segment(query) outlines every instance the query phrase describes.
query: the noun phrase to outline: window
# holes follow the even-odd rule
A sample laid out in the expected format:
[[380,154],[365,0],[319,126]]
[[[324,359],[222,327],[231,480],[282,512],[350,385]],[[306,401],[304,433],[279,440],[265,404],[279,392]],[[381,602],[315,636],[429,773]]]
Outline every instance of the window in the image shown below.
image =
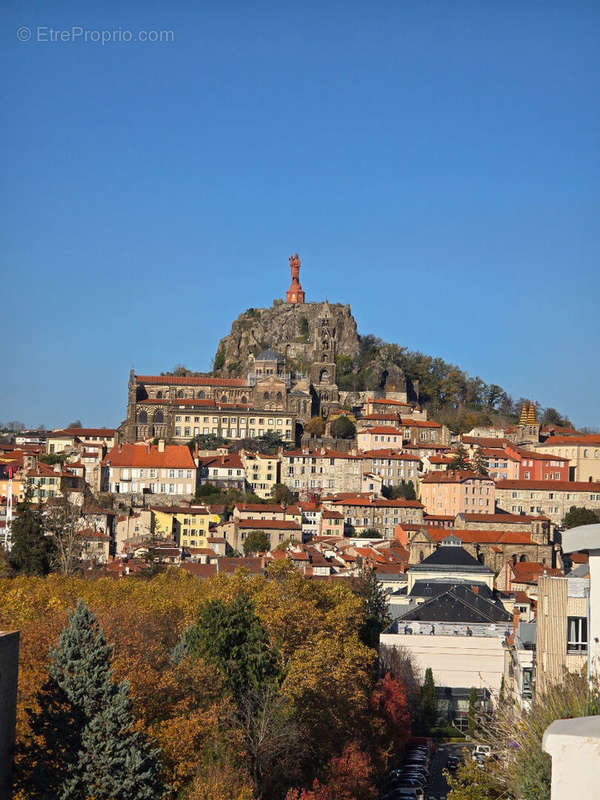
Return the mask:
[[587,617],[573,617],[569,616],[567,619],[567,653],[583,653],[587,652],[588,637],[587,632]]

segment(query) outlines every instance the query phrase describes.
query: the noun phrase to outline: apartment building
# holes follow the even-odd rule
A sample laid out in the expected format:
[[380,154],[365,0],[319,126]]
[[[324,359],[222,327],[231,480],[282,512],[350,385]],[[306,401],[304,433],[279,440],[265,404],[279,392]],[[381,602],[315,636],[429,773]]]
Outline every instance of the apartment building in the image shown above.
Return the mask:
[[560,525],[566,514],[572,506],[600,509],[600,482],[512,480],[497,481],[495,489],[496,505],[498,509],[515,514],[521,513],[543,515],[547,517],[555,524]]

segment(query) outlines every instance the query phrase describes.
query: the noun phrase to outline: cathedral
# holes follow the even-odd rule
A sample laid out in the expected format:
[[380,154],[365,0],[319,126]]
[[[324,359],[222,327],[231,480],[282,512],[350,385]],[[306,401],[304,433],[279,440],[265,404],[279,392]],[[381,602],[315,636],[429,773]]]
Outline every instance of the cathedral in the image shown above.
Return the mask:
[[[198,435],[215,435],[230,439],[259,437],[268,432],[279,433],[284,441],[299,441],[304,424],[314,415],[326,417],[341,406],[336,377],[337,328],[329,304],[326,300],[323,304],[310,304],[319,307],[304,349],[308,356],[305,371],[287,368],[285,356],[270,348],[249,356],[245,377],[218,377],[208,374],[182,374],[138,375],[132,370],[129,375],[127,417],[119,428],[119,442],[145,441],[158,437],[181,444]],[[299,281],[300,260],[297,254],[290,257],[291,285],[286,294],[286,303],[292,305],[305,304],[305,293]]]

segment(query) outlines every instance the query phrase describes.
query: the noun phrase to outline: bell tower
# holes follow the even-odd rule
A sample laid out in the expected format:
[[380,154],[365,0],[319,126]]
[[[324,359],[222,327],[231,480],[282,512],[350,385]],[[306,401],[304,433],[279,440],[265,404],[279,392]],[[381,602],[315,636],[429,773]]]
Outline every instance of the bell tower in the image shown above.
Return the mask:
[[294,255],[289,257],[289,263],[291,275],[291,283],[290,287],[286,293],[286,303],[291,304],[305,304],[305,293],[302,288],[299,279],[299,274],[301,263],[297,253]]

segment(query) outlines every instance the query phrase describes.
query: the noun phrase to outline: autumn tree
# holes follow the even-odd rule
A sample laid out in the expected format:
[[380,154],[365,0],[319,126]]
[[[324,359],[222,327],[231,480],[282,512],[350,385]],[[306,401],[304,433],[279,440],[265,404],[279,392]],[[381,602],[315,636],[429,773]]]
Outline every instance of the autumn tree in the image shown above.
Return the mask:
[[50,652],[49,677],[37,696],[39,712],[30,712],[30,725],[33,735],[27,747],[28,760],[33,767],[24,782],[30,798],[93,798],[97,800],[153,800],[165,796],[165,788],[161,780],[157,749],[151,745],[141,733],[134,731],[129,696],[129,685],[126,680],[118,684],[114,682],[110,663],[112,648],[108,646],[95,618],[80,599],[62,632],[57,647]]
[[271,489],[271,497],[274,503],[290,505],[296,502],[297,497],[285,484],[277,483]]
[[377,747],[379,757],[385,759],[383,766],[387,769],[390,759],[396,760],[403,755],[405,745],[411,735],[411,716],[408,706],[407,692],[403,683],[387,672],[377,683],[373,692],[371,701],[374,713],[375,721],[380,720],[381,726],[372,725],[373,732],[377,739],[374,743]]
[[473,737],[474,736],[477,724],[477,690],[472,686],[469,696],[468,717],[468,728],[467,728],[469,736]]
[[314,436],[320,437],[324,434],[326,425],[325,420],[320,416],[314,416],[305,424],[304,430]]
[[79,524],[80,512],[68,499],[66,494],[47,507],[44,519],[44,526],[46,534],[52,537],[53,544],[54,564],[57,571],[66,576],[72,576],[81,570],[81,559],[83,548],[83,541]]
[[270,538],[267,532],[255,530],[248,533],[243,543],[243,549],[246,556],[259,552],[264,553],[270,551]]

